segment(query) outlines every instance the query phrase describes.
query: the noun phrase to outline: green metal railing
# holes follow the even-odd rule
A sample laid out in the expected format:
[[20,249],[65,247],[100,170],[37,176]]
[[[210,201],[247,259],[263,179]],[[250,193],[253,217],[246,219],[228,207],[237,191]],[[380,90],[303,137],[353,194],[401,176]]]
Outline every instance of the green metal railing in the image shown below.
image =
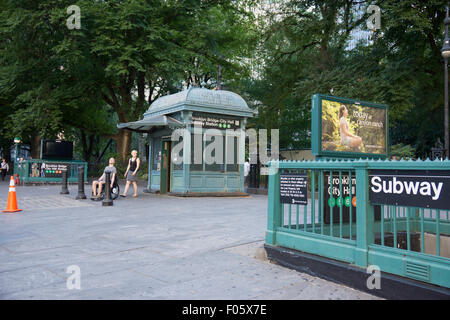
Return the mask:
[[84,166],[84,181],[87,181],[87,162],[79,161],[75,160],[69,161],[58,161],[48,160],[32,159],[30,160],[24,160],[20,162],[16,162],[14,165],[14,174],[18,174],[20,179],[20,183],[36,183],[57,182],[61,182],[63,178],[57,177],[50,177],[42,172],[42,164],[54,163],[61,164],[70,164],[70,168],[68,176],[68,183],[76,183],[78,180],[78,166]]
[[[298,162],[272,162],[268,165],[270,169],[269,184],[268,223],[266,241],[267,245],[275,245],[310,253],[345,262],[364,268],[375,264],[384,272],[395,274],[450,288],[450,229],[449,210],[437,210],[433,209],[375,204],[369,203],[369,169],[398,170],[450,170],[450,161],[429,161],[335,160],[317,160]],[[280,174],[299,173],[308,174],[308,191],[309,197],[307,205],[280,204]]]

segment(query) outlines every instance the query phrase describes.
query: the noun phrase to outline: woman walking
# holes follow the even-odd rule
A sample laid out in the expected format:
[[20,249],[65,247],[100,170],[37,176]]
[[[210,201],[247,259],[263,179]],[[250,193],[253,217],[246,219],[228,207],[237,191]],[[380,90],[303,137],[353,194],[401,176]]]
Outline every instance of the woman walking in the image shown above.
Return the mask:
[[2,159],[2,162],[0,164],[0,169],[1,173],[2,181],[4,181],[7,173],[9,170],[9,166],[5,159]]
[[126,177],[126,184],[124,192],[120,195],[123,197],[127,197],[126,196],[131,182],[133,185],[134,192],[133,197],[137,197],[138,196],[137,181],[137,173],[139,169],[140,165],[140,159],[137,157],[138,153],[135,149],[131,152],[132,158],[129,159],[129,160],[126,172],[125,171],[124,177]]

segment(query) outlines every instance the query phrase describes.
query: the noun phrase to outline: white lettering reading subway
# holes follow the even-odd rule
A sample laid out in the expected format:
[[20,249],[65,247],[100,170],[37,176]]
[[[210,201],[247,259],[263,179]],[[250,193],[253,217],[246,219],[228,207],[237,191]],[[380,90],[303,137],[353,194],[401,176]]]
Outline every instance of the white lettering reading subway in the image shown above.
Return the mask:
[[423,182],[415,181],[400,181],[394,176],[392,181],[383,181],[379,176],[375,176],[371,178],[371,190],[375,193],[379,193],[381,192],[386,193],[401,194],[403,193],[415,195],[430,196],[434,200],[438,200],[442,190],[443,185],[442,181],[437,184],[434,182],[421,181]]

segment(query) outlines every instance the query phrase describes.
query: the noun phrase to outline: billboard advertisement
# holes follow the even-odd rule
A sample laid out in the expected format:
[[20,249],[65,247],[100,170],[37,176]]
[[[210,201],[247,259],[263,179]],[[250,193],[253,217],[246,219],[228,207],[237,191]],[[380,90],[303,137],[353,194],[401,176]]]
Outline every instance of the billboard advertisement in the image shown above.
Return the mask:
[[363,157],[386,158],[388,151],[388,110],[387,106],[343,98],[320,95],[313,95],[313,101],[312,134],[313,154],[321,156],[344,157]]

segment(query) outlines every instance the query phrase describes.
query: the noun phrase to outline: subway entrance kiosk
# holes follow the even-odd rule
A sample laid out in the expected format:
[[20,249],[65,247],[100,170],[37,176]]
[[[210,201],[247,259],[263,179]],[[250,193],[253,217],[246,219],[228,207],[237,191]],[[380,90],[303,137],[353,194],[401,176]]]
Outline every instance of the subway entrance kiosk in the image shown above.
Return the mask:
[[[232,92],[195,87],[186,90],[159,98],[151,104],[143,119],[139,121],[119,124],[118,128],[125,129],[148,134],[149,144],[149,155],[148,192],[158,192],[184,196],[221,195],[244,195],[244,177],[243,162],[245,151],[245,130],[247,119],[254,116],[254,111],[250,109],[242,97]],[[205,154],[218,139],[222,139],[222,150],[216,150],[210,153],[215,159],[222,158],[218,162],[205,161]],[[184,129],[183,134],[177,135],[176,139],[172,141],[172,135],[176,129]]]

